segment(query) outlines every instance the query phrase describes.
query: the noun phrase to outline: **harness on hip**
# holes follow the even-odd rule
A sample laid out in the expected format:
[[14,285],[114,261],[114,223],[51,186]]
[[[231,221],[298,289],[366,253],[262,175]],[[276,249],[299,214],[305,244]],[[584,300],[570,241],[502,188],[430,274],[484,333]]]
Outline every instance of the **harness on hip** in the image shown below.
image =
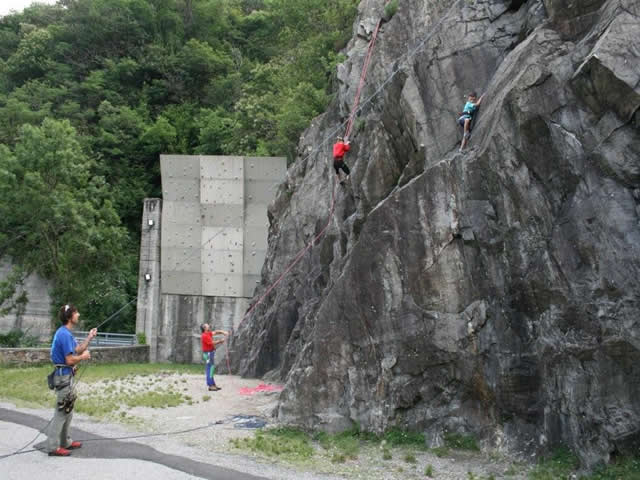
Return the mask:
[[[47,383],[50,390],[59,390],[68,386],[71,382],[70,380],[66,382],[60,384],[56,386],[54,382],[54,378],[57,371],[62,368],[71,368],[67,365],[55,364],[54,369],[47,377]],[[72,367],[72,372],[71,375],[74,375],[75,371]]]

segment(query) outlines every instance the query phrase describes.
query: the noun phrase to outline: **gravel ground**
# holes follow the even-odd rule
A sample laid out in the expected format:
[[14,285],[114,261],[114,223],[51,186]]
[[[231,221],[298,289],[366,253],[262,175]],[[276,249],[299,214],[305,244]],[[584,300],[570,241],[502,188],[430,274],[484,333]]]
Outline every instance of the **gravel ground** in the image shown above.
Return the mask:
[[[188,403],[169,408],[121,407],[121,411],[101,421],[79,414],[74,415],[73,426],[107,437],[121,437],[147,433],[167,433],[202,427],[208,427],[194,432],[129,440],[152,446],[157,450],[277,480],[356,479],[379,480],[424,479],[427,466],[432,465],[433,478],[452,480],[486,480],[490,478],[500,479],[525,480],[528,468],[501,456],[457,451],[453,451],[441,458],[430,452],[396,448],[392,449],[393,458],[384,461],[380,445],[360,449],[357,459],[350,459],[342,463],[332,463],[330,455],[319,447],[311,460],[301,463],[289,464],[258,456],[233,448],[229,440],[254,436],[255,430],[239,428],[234,416],[245,415],[258,417],[273,425],[272,413],[276,405],[277,393],[259,393],[252,395],[239,395],[239,390],[244,387],[253,388],[264,382],[260,380],[244,379],[235,376],[217,375],[215,380],[222,390],[215,392],[207,391],[203,375],[173,374],[157,374],[112,381],[78,385],[79,397],[87,396],[114,395],[153,390],[179,392],[190,399]],[[51,410],[16,409],[12,404],[5,407],[50,419]],[[412,454],[416,460],[407,459],[407,454]]]

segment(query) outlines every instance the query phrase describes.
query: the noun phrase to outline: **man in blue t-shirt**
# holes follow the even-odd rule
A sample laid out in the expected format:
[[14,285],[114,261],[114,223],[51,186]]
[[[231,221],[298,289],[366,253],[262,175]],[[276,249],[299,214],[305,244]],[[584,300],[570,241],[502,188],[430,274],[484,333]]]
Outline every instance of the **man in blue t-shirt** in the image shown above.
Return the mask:
[[49,456],[67,456],[71,454],[70,450],[82,447],[81,442],[73,441],[69,434],[69,428],[72,417],[73,404],[75,400],[75,392],[73,388],[73,376],[77,364],[84,360],[92,358],[88,349],[90,341],[97,335],[97,328],[91,330],[87,338],[82,344],[78,345],[71,331],[78,323],[80,314],[75,306],[67,304],[60,309],[59,315],[62,325],[56,332],[52,343],[50,355],[55,368],[53,384],[56,392],[56,406],[54,412],[54,417],[50,423],[47,441],[47,448]]
[[467,143],[470,136],[470,128],[473,117],[481,103],[483,96],[481,96],[478,100],[476,92],[472,92],[468,97],[468,101],[466,102],[461,115],[458,120],[459,125],[463,128],[463,137],[459,152],[463,151]]

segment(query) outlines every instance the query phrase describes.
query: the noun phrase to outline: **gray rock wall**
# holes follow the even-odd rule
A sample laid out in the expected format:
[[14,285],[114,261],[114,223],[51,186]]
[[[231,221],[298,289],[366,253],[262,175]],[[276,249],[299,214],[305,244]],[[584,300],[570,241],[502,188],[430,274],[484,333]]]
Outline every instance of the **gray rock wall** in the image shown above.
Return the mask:
[[[364,429],[380,432],[391,426],[424,431],[431,445],[437,445],[446,431],[475,434],[491,446],[530,454],[564,442],[577,451],[586,466],[630,450],[640,442],[640,198],[640,21],[640,2],[633,0],[458,1],[452,6],[429,0],[404,0],[380,33],[363,98],[367,98],[398,69],[381,93],[365,105],[352,135],[353,147],[346,162],[352,167],[351,186],[337,188],[335,214],[329,218],[333,184],[329,135],[348,114],[371,31],[383,9],[383,0],[363,0],[345,62],[338,68],[338,98],[302,135],[300,153],[270,210],[269,250],[256,296],[264,292],[302,248],[329,222],[328,231],[236,333],[231,346],[232,368],[250,376],[268,374],[287,382],[276,413],[282,422],[337,431],[358,422]],[[455,121],[471,89],[486,93],[467,154],[457,153],[461,134]],[[409,60],[402,55],[424,42]]]

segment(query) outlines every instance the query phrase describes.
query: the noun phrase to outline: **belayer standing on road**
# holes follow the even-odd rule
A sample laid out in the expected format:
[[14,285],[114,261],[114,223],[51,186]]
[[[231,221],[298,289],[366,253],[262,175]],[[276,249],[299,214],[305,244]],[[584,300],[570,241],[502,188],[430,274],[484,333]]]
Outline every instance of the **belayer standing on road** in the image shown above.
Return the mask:
[[80,314],[75,306],[68,304],[61,307],[59,315],[62,325],[56,332],[53,339],[50,355],[55,368],[50,384],[56,392],[56,404],[53,418],[48,430],[47,449],[49,456],[70,456],[71,450],[82,447],[81,442],[71,440],[69,429],[73,413],[73,408],[76,396],[73,387],[73,379],[77,366],[80,362],[91,358],[88,348],[90,342],[97,334],[97,329],[93,328],[89,333],[85,341],[78,345],[71,331],[78,323]]
[[469,93],[468,99],[458,120],[459,125],[463,128],[463,137],[459,152],[462,152],[466,146],[471,134],[471,124],[474,116],[483,99],[482,95],[478,100],[476,92]]
[[[214,360],[216,345],[223,343],[228,335],[228,332],[220,330],[211,331],[209,324],[201,324],[201,341],[203,356],[203,358],[206,364],[205,371],[206,381],[209,391],[215,391],[222,389],[216,385],[214,378],[215,365]],[[214,335],[225,335],[225,338],[221,339],[214,339]]]
[[337,179],[342,185],[345,182],[341,179],[339,170],[342,169],[346,176],[345,180],[348,180],[350,172],[349,168],[344,161],[344,156],[346,152],[350,150],[350,143],[348,140],[345,142],[342,137],[337,137],[337,142],[333,146],[333,158],[334,162],[333,165],[336,173]]

